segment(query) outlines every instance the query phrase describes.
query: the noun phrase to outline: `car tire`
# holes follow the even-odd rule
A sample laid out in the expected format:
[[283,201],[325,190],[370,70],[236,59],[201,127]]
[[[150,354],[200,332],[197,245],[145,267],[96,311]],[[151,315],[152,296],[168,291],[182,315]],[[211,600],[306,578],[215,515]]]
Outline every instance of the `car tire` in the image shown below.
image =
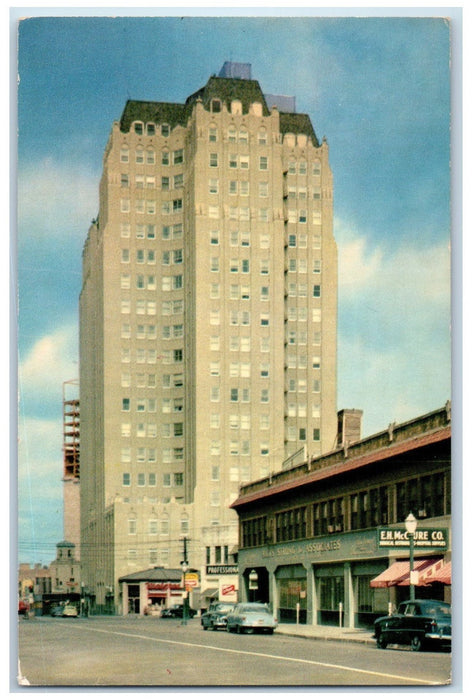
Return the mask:
[[382,649],[386,649],[387,645],[387,642],[384,635],[383,634],[379,634],[379,636],[377,639],[377,648]]
[[411,650],[416,652],[421,650],[423,647],[423,639],[418,635],[414,635],[411,639]]
[[246,631],[247,634],[253,634],[254,632],[254,628],[250,627],[247,627],[245,631]]

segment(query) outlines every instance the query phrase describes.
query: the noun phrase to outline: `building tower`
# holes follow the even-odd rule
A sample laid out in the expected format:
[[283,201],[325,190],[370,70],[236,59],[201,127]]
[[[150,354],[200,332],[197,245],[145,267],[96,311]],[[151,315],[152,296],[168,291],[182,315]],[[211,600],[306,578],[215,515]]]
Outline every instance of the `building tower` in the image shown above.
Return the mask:
[[239,484],[280,471],[293,454],[316,456],[335,447],[337,430],[336,391],[337,253],[333,233],[332,179],[326,140],[319,142],[308,115],[278,110],[274,95],[268,104],[258,82],[250,78],[250,64],[225,64],[222,77],[213,77],[182,104],[128,100],[119,122],[114,122],[104,156],[98,217],[91,224],[83,253],[83,284],[80,300],[81,512],[83,576],[98,605],[119,609],[117,578],[153,565],[178,566],[182,558],[182,537],[189,538],[189,565],[201,571],[201,588],[219,586],[218,578],[207,576],[208,566],[229,563],[237,545],[237,519],[228,506],[237,498]]

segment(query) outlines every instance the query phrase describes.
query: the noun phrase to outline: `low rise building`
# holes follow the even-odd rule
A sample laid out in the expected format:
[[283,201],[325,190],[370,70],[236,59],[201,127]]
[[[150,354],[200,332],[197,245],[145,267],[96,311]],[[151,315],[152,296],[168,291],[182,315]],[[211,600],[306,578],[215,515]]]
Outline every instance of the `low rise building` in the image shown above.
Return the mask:
[[239,595],[241,600],[261,600],[271,603],[279,621],[313,624],[339,624],[346,627],[369,626],[375,618],[408,596],[410,579],[409,542],[403,521],[412,512],[418,521],[414,544],[414,566],[417,584],[415,591],[416,596],[450,599],[451,521],[451,411],[449,402],[443,408],[399,425],[391,424],[386,431],[355,442],[338,440],[339,447],[334,451],[241,487],[238,499],[232,505],[239,515]]

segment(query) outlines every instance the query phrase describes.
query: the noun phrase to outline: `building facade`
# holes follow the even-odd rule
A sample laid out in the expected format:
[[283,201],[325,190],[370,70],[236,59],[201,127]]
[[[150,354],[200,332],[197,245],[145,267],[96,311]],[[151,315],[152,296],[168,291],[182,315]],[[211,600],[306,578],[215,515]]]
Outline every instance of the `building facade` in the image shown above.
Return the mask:
[[266,100],[258,82],[248,78],[249,64],[226,64],[221,77],[213,77],[183,104],[127,101],[121,119],[114,123],[104,155],[98,218],[91,224],[83,253],[83,282],[80,300],[81,521],[81,554],[84,576],[98,606],[109,605],[118,609],[117,582],[122,576],[154,565],[176,567],[182,559],[182,537],[189,538],[189,565],[200,570],[202,589],[220,587],[226,575],[206,572],[231,571],[238,540],[237,515],[229,508],[242,484],[277,472],[292,454],[316,456],[334,448],[337,428],[336,401],[337,253],[333,233],[332,179],[327,141],[319,142],[308,115],[281,111]]
[[450,408],[449,402],[444,408],[398,426],[392,425],[386,431],[343,447],[291,469],[241,487],[240,495],[232,506],[239,515],[240,539],[239,556],[240,600],[256,599],[270,602],[280,621],[313,624],[341,624],[347,627],[370,626],[373,620],[409,596],[409,543],[403,521],[412,512],[417,519],[414,552],[414,569],[417,575],[416,595],[423,598],[440,598],[450,602],[451,520],[451,441]]

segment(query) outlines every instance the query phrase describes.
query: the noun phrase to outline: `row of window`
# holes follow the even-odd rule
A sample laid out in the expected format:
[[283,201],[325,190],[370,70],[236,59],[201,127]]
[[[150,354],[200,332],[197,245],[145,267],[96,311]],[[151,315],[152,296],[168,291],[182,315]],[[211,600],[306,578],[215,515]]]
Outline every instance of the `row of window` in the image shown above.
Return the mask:
[[[183,472],[167,472],[162,474],[162,487],[179,487],[184,485],[184,476]],[[153,487],[157,486],[157,474],[154,472],[147,473],[141,472],[136,475],[136,485],[140,487],[148,486]],[[122,486],[127,487],[132,487],[132,474],[129,472],[123,472],[122,477]]]
[[[182,223],[177,223],[172,225],[162,225],[161,230],[161,234],[162,240],[178,240],[183,238],[183,227]],[[250,246],[251,235],[251,231],[244,231],[232,230],[229,235],[230,245],[246,247]],[[156,224],[135,224],[135,235],[137,239],[145,239],[156,240]],[[287,247],[305,249],[308,247],[308,234],[304,233],[290,233],[287,238]],[[260,248],[270,248],[270,233],[259,233],[259,242]],[[131,238],[131,224],[128,222],[121,222],[121,238]],[[210,235],[210,245],[220,245],[221,239],[220,230],[211,230]],[[321,248],[321,238],[320,234],[314,233],[311,237],[313,249],[317,249]]]
[[[147,558],[150,565],[155,565],[159,562],[163,566],[167,565],[169,561],[169,549],[163,549],[159,550],[152,548],[148,550]],[[138,551],[135,549],[128,549],[127,554],[127,562],[134,564],[138,559]]]
[[319,501],[309,505],[290,509],[275,514],[274,520],[264,516],[242,522],[242,539],[244,547],[259,546],[269,543],[277,543],[347,531],[358,530],[380,526],[402,521],[410,511],[422,517],[439,517],[450,513],[450,503],[446,495],[446,475],[442,472],[434,474],[400,481],[394,484],[375,487],[352,493],[348,495]]
[[[164,201],[160,203],[160,211],[161,215],[179,214],[183,212],[183,201],[180,197],[172,200]],[[139,214],[144,214],[155,215],[157,211],[155,200],[136,199],[134,202],[134,211]],[[121,213],[131,213],[131,198],[120,198],[120,209]],[[148,236],[148,238],[156,236]]]
[[[177,165],[182,165],[184,162],[184,149],[180,148],[171,152],[167,149],[165,149],[160,152],[160,164],[164,166]],[[143,164],[152,165],[156,164],[157,159],[155,150],[151,148],[144,149],[143,147],[139,146],[134,151],[134,160],[136,164]],[[125,143],[120,150],[120,163],[130,163],[130,149]]]
[[[148,519],[146,534],[157,534],[168,535],[170,531],[170,521],[167,519],[156,520],[158,519]],[[138,521],[133,518],[128,518],[128,535],[138,535]],[[185,533],[189,532],[189,523],[188,519],[181,519],[180,524],[180,532]]]
[[[154,388],[157,386],[156,381],[156,373],[135,372],[135,384],[138,388],[141,387]],[[161,384],[164,389],[182,387],[184,382],[182,373],[177,373],[172,375],[168,374],[164,374],[160,376]],[[121,377],[121,387],[131,387],[131,374],[128,372],[122,372]]]
[[[168,191],[172,189],[179,189],[183,188],[184,182],[184,176],[182,172],[171,177],[167,176],[161,176],[160,181],[160,189],[163,191]],[[151,175],[136,174],[133,181],[135,189],[156,189],[156,180],[155,176]],[[131,182],[129,173],[123,172],[120,176],[120,185],[122,188],[126,188],[130,187]]]
[[[182,421],[177,423],[159,423],[160,434],[165,438],[178,437],[182,437],[184,433],[184,429]],[[135,428],[135,433],[136,437],[145,438],[157,438],[158,432],[158,423],[138,423]],[[132,427],[131,423],[121,423],[121,436],[126,438],[131,437],[132,431]]]

